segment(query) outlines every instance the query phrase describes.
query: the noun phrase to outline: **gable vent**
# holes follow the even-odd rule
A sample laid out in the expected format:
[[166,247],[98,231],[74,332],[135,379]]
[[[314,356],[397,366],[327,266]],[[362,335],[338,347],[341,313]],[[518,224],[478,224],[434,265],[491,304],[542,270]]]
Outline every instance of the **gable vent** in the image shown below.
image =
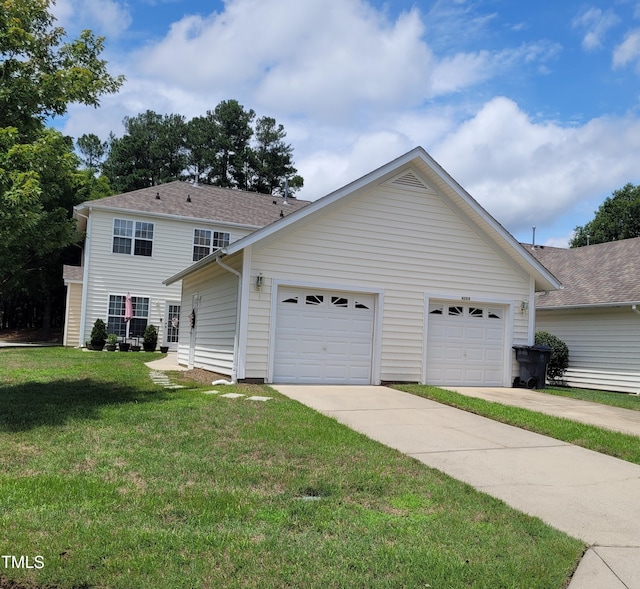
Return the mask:
[[398,177],[393,180],[391,184],[405,188],[409,188],[423,190],[427,189],[427,187],[413,172],[409,171]]

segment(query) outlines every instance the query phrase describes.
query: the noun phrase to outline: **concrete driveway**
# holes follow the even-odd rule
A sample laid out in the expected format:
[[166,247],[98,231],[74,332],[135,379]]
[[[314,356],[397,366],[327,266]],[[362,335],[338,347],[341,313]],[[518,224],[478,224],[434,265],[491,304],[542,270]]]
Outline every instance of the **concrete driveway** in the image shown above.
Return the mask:
[[373,386],[271,385],[278,391],[386,445],[394,448],[506,502],[520,511],[538,517],[552,526],[582,540],[593,548],[587,553],[571,583],[570,589],[640,589],[640,466],[507,425],[390,388]]

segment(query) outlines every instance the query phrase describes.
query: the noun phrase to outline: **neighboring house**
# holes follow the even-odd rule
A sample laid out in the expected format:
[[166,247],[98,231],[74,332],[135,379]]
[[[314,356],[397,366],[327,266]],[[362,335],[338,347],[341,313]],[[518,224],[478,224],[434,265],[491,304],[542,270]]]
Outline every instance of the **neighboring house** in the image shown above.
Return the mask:
[[510,385],[518,371],[512,345],[534,343],[534,292],[558,289],[561,283],[506,231],[420,147],[298,211],[219,250],[166,280],[170,286],[182,281],[182,318],[191,317],[190,328],[180,330],[178,357],[180,364],[216,371],[238,381],[373,384],[395,381],[411,381],[442,385]]
[[640,237],[570,249],[537,246],[529,249],[563,284],[563,290],[540,294],[536,299],[536,329],[550,332],[565,342],[569,349],[569,367],[563,379],[571,386],[635,393],[640,392]]
[[[140,338],[148,324],[154,324],[158,329],[160,343],[175,349],[178,341],[181,291],[179,283],[168,287],[161,282],[164,278],[226,245],[305,206],[308,202],[267,195],[178,181],[83,203],[75,207],[74,214],[80,229],[86,232],[82,267],[64,266],[64,279],[67,289],[64,337],[64,346],[83,346],[89,338],[95,319],[100,318],[107,323],[108,331],[130,341]],[[125,301],[128,294],[132,297],[133,319],[125,321]]]

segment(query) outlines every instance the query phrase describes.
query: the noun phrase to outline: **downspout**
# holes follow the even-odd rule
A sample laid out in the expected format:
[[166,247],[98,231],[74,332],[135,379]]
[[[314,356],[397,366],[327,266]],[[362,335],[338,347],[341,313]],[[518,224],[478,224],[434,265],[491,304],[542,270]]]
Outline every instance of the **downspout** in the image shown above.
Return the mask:
[[239,341],[240,319],[242,299],[242,274],[238,271],[221,262],[220,258],[216,258],[216,263],[225,270],[235,275],[238,279],[238,293],[236,313],[236,328],[234,336],[234,356],[232,370],[231,380],[234,385],[237,381],[237,368],[239,349]]
[[[91,234],[92,220],[91,216],[84,215],[76,211],[77,215],[87,219],[87,227],[85,237],[84,257],[83,264],[83,280],[81,304],[80,340],[79,343],[79,347],[83,349],[86,333],[86,322],[87,304],[88,290],[89,268],[91,241]],[[91,213],[91,208],[89,210]]]
[[636,304],[633,304],[631,308],[633,312],[640,315],[640,310],[638,309]]

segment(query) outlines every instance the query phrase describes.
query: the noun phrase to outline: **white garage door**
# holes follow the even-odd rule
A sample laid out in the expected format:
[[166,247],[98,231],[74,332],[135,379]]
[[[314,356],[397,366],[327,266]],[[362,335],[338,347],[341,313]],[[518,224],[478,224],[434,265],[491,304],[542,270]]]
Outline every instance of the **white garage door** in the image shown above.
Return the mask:
[[280,288],[278,292],[273,382],[295,383],[370,384],[373,340],[374,295],[365,294],[288,288]]
[[445,301],[430,303],[428,315],[427,358],[426,383],[436,385],[470,385],[503,386],[506,307]]

